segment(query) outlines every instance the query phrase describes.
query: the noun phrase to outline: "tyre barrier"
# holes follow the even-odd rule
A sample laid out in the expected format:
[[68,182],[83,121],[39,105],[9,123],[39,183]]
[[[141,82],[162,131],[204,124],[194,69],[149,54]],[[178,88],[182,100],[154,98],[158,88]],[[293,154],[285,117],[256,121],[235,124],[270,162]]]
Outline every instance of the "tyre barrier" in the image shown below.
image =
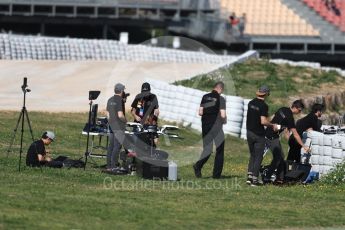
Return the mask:
[[306,142],[306,140],[311,140],[311,155],[310,162],[312,165],[312,171],[319,172],[320,176],[323,176],[330,172],[337,164],[344,163],[345,157],[345,134],[333,134],[329,135],[314,131],[310,131],[303,134],[303,141]]
[[[159,100],[160,111],[161,111],[160,117],[165,120],[179,123],[185,126],[190,126],[194,129],[201,131],[201,119],[198,113],[202,96],[207,93],[199,90],[180,86],[171,85],[167,83],[151,79],[146,79],[146,81],[150,83],[152,93],[156,94]],[[223,127],[224,133],[239,137],[241,133],[241,129],[243,118],[244,99],[240,97],[224,95],[226,102],[227,123]]]

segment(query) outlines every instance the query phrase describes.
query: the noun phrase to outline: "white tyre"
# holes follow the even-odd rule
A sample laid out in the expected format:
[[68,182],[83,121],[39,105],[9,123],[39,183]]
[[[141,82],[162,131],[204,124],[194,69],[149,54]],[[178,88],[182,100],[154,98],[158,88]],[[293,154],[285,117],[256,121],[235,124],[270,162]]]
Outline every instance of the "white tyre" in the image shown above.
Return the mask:
[[227,109],[231,108],[229,109],[234,109],[243,111],[244,109],[244,107],[242,103],[232,102],[230,102],[226,101],[226,107]]
[[312,155],[310,159],[312,165],[314,165],[319,164],[319,160],[320,156],[318,155]]
[[238,122],[228,121],[227,124],[226,124],[222,127],[233,127],[240,128],[241,130],[242,126],[241,123]]
[[236,96],[225,96],[227,102],[231,102],[238,103],[243,105],[244,99],[240,97]]
[[324,146],[323,151],[323,155],[326,156],[332,156],[332,147],[330,146]]
[[320,156],[323,156],[324,154],[324,146],[319,146],[318,152]]
[[323,160],[324,165],[331,166],[332,166],[333,162],[333,160],[331,156],[325,156],[324,155]]
[[333,135],[335,136],[332,136],[332,146],[333,148],[337,148],[342,149],[342,137],[337,135]]
[[208,93],[206,92],[201,91],[199,90],[194,90],[196,89],[193,90],[191,95],[193,95],[195,97],[200,98],[200,101],[203,96],[204,95]]
[[224,127],[223,129],[225,133],[233,133],[240,134],[241,130],[239,127]]
[[244,117],[243,116],[243,111],[239,109],[231,108],[227,108],[226,110],[226,114],[229,116],[233,115],[238,116]]
[[332,157],[338,159],[342,159],[343,151],[342,149],[333,148],[332,151]]
[[341,146],[344,151],[345,149],[345,136],[342,136],[341,141]]
[[323,145],[326,146],[332,146],[332,141],[333,135],[324,135],[323,138]]
[[319,155],[319,146],[318,145],[314,145],[314,143],[311,147],[311,151],[312,155]]
[[252,100],[250,99],[244,99],[243,101],[244,105],[248,105],[248,103]]
[[227,117],[228,121],[232,122],[236,122],[240,124],[241,126],[243,118],[242,116],[230,115]]
[[314,131],[310,131],[302,134],[306,135],[304,134],[306,134],[308,138],[311,138],[312,140],[312,144],[319,145],[319,136],[323,134],[321,134],[319,133]]
[[324,144],[324,136],[326,135],[323,134],[319,136],[318,137],[318,144],[321,146],[325,145]]

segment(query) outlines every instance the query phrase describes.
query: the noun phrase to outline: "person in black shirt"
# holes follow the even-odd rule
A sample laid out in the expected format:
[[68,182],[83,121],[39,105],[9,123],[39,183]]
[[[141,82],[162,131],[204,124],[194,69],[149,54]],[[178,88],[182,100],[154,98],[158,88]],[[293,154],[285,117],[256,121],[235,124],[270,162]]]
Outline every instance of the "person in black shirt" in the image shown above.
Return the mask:
[[250,155],[248,166],[248,173],[247,184],[254,186],[262,185],[259,180],[259,172],[263,158],[263,155],[266,141],[265,138],[265,126],[272,127],[276,130],[277,129],[276,125],[272,124],[268,121],[268,106],[264,101],[266,97],[270,95],[270,89],[265,85],[260,87],[256,93],[257,97],[252,100],[248,103],[247,118],[246,124],[247,132],[247,139]]
[[26,165],[28,166],[35,167],[39,167],[46,164],[47,163],[52,161],[51,157],[49,156],[49,152],[45,150],[47,149],[44,147],[47,146],[51,144],[55,138],[55,134],[54,133],[50,131],[45,131],[47,132],[44,132],[40,140],[38,140],[32,143],[29,148],[27,152],[26,161]]
[[[302,137],[303,132],[310,131],[308,130],[320,131],[320,130],[322,123],[319,119],[321,116],[324,109],[324,105],[316,103],[312,107],[311,111],[308,115],[301,119],[296,122],[296,127],[298,134]],[[301,149],[301,145],[295,140],[294,135],[290,135],[289,142],[289,148],[287,160],[292,161],[294,161],[300,163],[301,155],[300,156]]]
[[224,97],[221,96],[221,94],[224,90],[224,82],[217,82],[214,87],[211,93],[205,94],[202,98],[199,110],[199,115],[201,116],[202,126],[203,147],[203,151],[201,155],[199,160],[193,165],[194,172],[196,177],[201,178],[201,170],[203,166],[209,158],[212,151],[213,143],[214,142],[216,146],[216,154],[214,163],[213,174],[213,178],[217,179],[221,177],[223,167],[224,159],[224,133],[222,128],[223,124],[226,124],[226,106]]
[[131,106],[132,107],[131,112],[134,118],[134,122],[137,122],[142,124],[143,125],[157,125],[157,121],[159,114],[159,107],[157,97],[156,95],[151,93],[151,88],[149,83],[146,82],[142,84],[141,93],[137,95],[136,96]]
[[265,178],[264,177],[264,182],[269,183],[272,175],[275,170],[277,170],[277,173],[275,183],[279,184],[283,183],[285,172],[285,166],[284,155],[279,138],[281,133],[286,129],[292,132],[292,134],[298,143],[304,148],[306,152],[310,151],[309,147],[304,145],[299,134],[297,132],[294,119],[293,114],[299,114],[304,108],[304,103],[300,100],[295,100],[290,108],[284,107],[280,108],[275,114],[271,122],[280,125],[280,130],[276,131],[269,127],[266,129],[266,133],[267,143],[273,155],[273,158]]
[[119,155],[121,147],[125,139],[125,129],[127,120],[124,113],[125,109],[124,110],[123,96],[125,87],[122,83],[117,83],[114,89],[115,95],[110,98],[107,103],[107,108],[109,120],[109,124],[111,129],[111,132],[109,138],[110,142],[109,143],[107,155],[107,171],[116,171],[119,164]]

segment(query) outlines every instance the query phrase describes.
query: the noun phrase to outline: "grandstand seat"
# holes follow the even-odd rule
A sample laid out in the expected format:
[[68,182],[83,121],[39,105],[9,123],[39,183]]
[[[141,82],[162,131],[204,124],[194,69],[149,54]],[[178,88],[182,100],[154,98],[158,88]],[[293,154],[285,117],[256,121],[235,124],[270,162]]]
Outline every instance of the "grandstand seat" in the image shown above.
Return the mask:
[[345,21],[345,2],[342,0],[335,0],[336,5],[339,10],[340,10],[341,14],[340,15],[334,14],[336,13],[329,9],[327,7],[322,0],[303,0],[304,3],[312,9],[313,9],[321,16],[326,20],[331,23],[335,26],[339,28],[340,31],[345,32],[345,25],[341,23]]
[[[242,15],[242,13],[246,13],[247,17],[247,24],[245,29],[245,33],[251,35],[282,36],[280,35],[295,36],[319,36],[319,31],[318,31],[305,21],[300,18],[294,11],[290,9],[279,0],[262,0],[258,1],[248,0],[220,0],[222,11],[222,15],[226,15],[226,18],[234,12],[238,17]],[[308,28],[306,29],[300,29],[302,28]]]

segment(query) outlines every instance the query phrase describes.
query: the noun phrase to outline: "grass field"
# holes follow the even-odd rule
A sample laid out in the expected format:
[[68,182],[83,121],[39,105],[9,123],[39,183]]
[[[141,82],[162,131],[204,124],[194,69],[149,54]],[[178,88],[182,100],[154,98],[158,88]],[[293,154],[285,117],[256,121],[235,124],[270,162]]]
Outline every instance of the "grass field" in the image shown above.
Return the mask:
[[[248,154],[246,142],[235,137],[226,137],[224,178],[217,180],[210,179],[213,159],[212,156],[203,171],[204,178],[195,179],[190,163],[179,168],[179,181],[175,182],[143,180],[136,176],[109,176],[101,173],[99,169],[88,166],[86,170],[78,169],[34,169],[23,167],[22,171],[18,173],[18,133],[13,151],[7,158],[7,150],[18,115],[16,112],[2,112],[0,114],[0,220],[0,229],[145,229],[239,229],[268,228],[291,228],[295,229],[329,227],[344,228],[345,212],[345,185],[330,185],[319,182],[308,186],[299,185],[286,187],[267,186],[263,187],[249,187],[245,183]],[[87,114],[49,113],[31,112],[30,116],[36,139],[45,130],[54,130],[58,138],[51,146],[51,151],[56,155],[68,155],[75,158],[81,157],[84,152],[85,138],[80,136],[80,132],[87,118]],[[163,140],[161,148],[188,154],[182,150],[188,148],[190,142],[196,143],[200,134],[185,129],[180,132],[184,139],[178,140],[171,140],[172,146],[167,146]],[[29,134],[26,128],[24,143],[25,151],[30,143]]]

